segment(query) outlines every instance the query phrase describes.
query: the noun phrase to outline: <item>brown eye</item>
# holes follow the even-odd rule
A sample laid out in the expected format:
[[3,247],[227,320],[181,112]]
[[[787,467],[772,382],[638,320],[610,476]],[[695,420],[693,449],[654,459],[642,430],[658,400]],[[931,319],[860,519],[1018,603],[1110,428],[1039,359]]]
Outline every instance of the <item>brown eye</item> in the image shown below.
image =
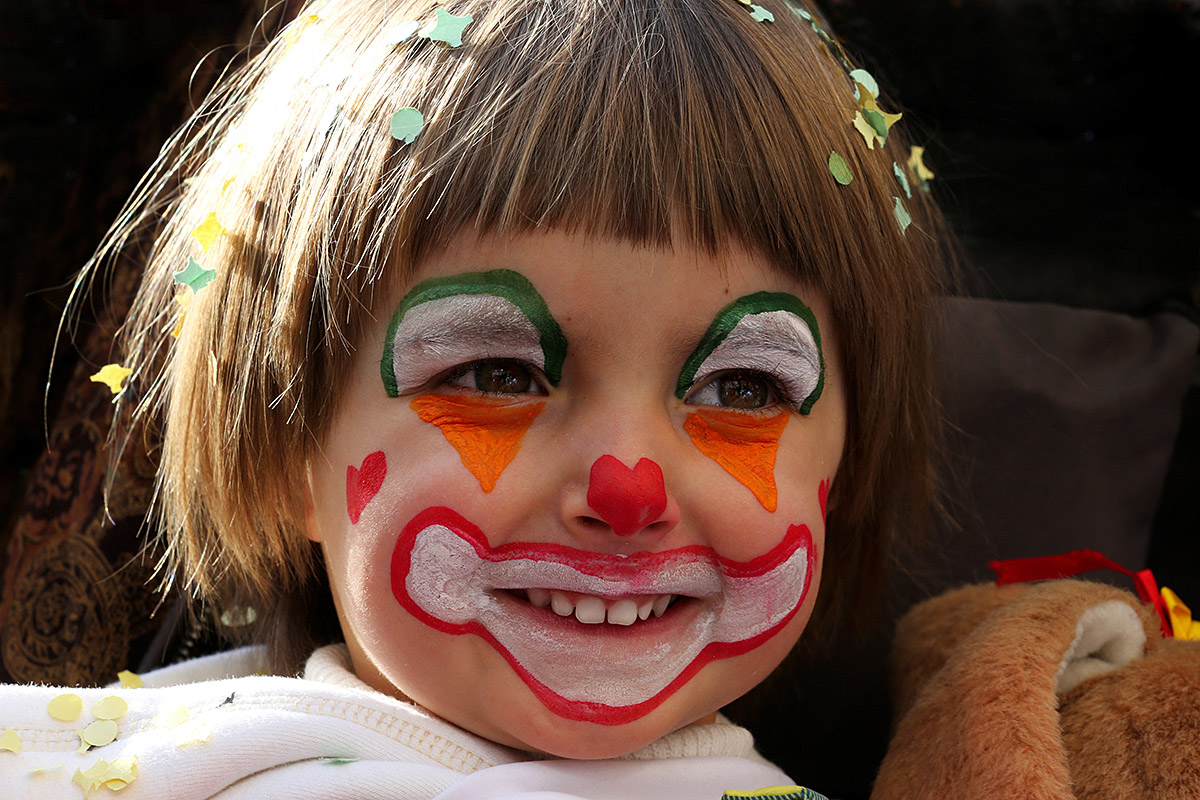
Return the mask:
[[452,376],[447,382],[450,385],[490,394],[543,394],[541,388],[535,379],[531,370],[519,362],[510,360],[495,359],[476,362],[464,368]]
[[750,373],[735,373],[716,377],[716,394],[720,406],[739,409],[760,409],[772,404],[776,400],[769,381],[762,375]]

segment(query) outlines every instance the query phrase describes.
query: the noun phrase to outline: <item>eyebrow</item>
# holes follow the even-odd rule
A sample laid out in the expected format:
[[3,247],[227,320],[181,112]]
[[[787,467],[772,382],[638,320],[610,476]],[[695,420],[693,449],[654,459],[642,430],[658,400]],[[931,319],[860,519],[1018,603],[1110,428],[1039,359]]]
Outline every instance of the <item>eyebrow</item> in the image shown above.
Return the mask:
[[[753,359],[757,363],[739,365],[764,369],[777,366],[781,356],[789,361],[798,360],[811,366],[815,377],[815,385],[802,399],[799,412],[806,415],[823,391],[825,366],[819,329],[814,313],[798,297],[785,293],[758,292],[735,300],[718,313],[700,343],[686,361],[676,388],[676,397],[683,399],[695,381],[697,373],[713,354],[728,344],[730,348],[745,347],[760,350],[761,359]],[[742,322],[750,318],[761,318],[766,335],[751,337]],[[779,318],[778,314],[785,314],[790,318],[799,320],[801,330],[807,331],[811,338],[804,336],[795,326]],[[769,354],[777,354],[773,363]]]
[[[533,360],[534,350],[551,385],[558,385],[568,342],[540,294],[524,276],[512,270],[500,269],[434,278],[419,283],[402,298],[389,323],[381,363],[381,378],[390,396],[398,396],[401,383],[398,379],[396,356],[398,342],[404,341],[406,349],[418,348],[424,351],[442,349],[446,358],[469,354],[463,350],[468,346],[476,348],[481,340],[501,347],[505,355],[517,355]],[[417,325],[412,334],[401,339],[406,322]]]

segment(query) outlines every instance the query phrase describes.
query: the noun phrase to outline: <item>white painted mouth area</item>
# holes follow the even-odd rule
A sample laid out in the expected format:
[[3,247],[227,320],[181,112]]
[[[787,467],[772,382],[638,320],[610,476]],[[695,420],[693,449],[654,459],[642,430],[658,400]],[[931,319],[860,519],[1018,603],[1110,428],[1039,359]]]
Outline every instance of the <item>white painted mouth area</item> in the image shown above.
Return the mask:
[[[771,630],[796,610],[806,594],[810,553],[807,546],[800,546],[783,561],[760,576],[729,576],[714,560],[686,551],[635,574],[608,579],[599,574],[614,557],[596,554],[594,565],[581,564],[589,573],[573,565],[540,558],[522,557],[493,561],[481,557],[471,543],[445,525],[430,525],[414,536],[405,588],[412,601],[428,615],[453,626],[478,621],[528,674],[564,699],[618,706],[637,704],[653,698],[669,686],[710,644],[743,642]],[[695,607],[668,614],[643,626],[587,626],[562,619],[497,590],[522,590],[532,588],[567,591],[612,598],[672,594],[690,597]]]

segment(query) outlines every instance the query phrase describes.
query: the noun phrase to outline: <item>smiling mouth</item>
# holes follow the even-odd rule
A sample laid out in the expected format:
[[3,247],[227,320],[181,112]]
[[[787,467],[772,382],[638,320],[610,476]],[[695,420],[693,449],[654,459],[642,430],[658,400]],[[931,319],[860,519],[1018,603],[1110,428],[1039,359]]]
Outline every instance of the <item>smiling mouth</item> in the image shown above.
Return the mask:
[[392,558],[392,589],[404,610],[434,629],[454,635],[474,634],[493,646],[548,709],[565,718],[611,725],[628,723],[652,711],[709,662],[746,653],[771,638],[796,614],[807,593],[816,562],[811,535],[805,525],[793,525],[775,549],[747,563],[720,558],[710,547],[692,546],[659,553],[640,553],[624,556],[589,552],[554,544],[511,543],[492,548],[479,528],[448,508],[429,508],[412,518],[399,537]]
[[618,598],[614,599],[552,589],[531,588],[523,590],[503,590],[539,609],[548,609],[560,617],[574,617],[578,622],[588,625],[606,624],[627,627],[649,619],[662,617],[677,600],[684,599],[678,594],[660,594]]

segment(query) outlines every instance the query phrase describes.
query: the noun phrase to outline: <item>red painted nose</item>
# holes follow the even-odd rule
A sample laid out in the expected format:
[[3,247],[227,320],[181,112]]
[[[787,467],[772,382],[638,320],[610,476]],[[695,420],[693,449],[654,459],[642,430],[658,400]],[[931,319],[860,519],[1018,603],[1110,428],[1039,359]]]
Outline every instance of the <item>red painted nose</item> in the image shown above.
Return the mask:
[[587,496],[588,506],[620,536],[631,536],[662,517],[667,505],[667,499],[662,470],[653,460],[642,458],[631,470],[616,458],[606,454],[597,459],[591,466]]

